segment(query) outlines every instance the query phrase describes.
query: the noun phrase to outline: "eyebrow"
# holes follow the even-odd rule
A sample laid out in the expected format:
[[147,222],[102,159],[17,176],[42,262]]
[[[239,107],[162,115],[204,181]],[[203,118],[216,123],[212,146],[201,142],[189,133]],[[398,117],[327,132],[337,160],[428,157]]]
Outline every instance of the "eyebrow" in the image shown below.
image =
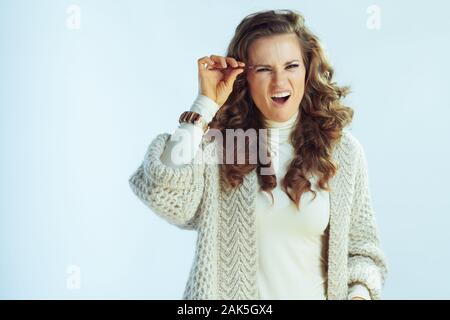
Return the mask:
[[[248,66],[252,68],[259,67],[271,67],[270,65],[256,64],[254,65],[253,65]],[[295,62],[301,62],[297,59],[295,59],[290,61],[289,61],[284,64],[287,65],[292,63]]]

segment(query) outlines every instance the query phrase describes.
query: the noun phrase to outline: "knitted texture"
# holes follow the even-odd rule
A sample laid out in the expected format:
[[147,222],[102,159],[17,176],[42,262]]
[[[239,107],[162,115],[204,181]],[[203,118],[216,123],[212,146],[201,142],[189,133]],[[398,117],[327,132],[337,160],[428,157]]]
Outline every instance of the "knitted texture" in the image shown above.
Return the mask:
[[[258,187],[256,169],[245,176],[242,185],[235,189],[228,189],[220,179],[219,166],[214,160],[220,152],[215,143],[203,140],[196,156],[190,163],[178,168],[170,168],[161,162],[160,157],[170,136],[167,132],[156,136],[150,144],[142,163],[129,179],[129,184],[135,195],[154,212],[170,223],[182,229],[194,230],[198,233],[194,258],[182,298],[187,299],[224,299],[228,300],[259,299],[257,284],[258,252],[256,237],[255,206]],[[370,195],[366,156],[360,142],[348,131],[344,130],[342,137],[333,149],[332,158],[338,169],[336,174],[330,181],[330,221],[327,230],[328,239],[327,254],[328,267],[327,278],[327,299],[347,299],[350,286],[355,283],[362,283],[368,288],[372,299],[380,299],[387,271],[386,261],[382,251]]]

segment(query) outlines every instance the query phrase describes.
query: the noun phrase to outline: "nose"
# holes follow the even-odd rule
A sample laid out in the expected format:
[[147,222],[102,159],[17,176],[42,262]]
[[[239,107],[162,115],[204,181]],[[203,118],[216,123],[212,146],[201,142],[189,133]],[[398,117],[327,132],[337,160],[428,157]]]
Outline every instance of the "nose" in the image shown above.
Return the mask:
[[283,87],[283,86],[286,82],[288,78],[288,73],[284,70],[273,70],[272,73],[272,83],[274,86],[275,87]]

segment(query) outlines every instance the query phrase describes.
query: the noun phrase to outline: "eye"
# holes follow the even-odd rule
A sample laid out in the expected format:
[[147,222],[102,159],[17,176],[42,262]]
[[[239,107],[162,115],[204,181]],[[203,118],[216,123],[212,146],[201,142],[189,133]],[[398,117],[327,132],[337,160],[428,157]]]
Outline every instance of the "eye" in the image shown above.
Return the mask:
[[287,67],[289,69],[299,67],[299,65],[297,64],[292,64]]
[[[290,69],[299,67],[299,64],[292,64],[288,66],[285,68]],[[260,72],[269,71],[271,70],[267,68],[259,68],[261,69],[257,69],[256,72]]]

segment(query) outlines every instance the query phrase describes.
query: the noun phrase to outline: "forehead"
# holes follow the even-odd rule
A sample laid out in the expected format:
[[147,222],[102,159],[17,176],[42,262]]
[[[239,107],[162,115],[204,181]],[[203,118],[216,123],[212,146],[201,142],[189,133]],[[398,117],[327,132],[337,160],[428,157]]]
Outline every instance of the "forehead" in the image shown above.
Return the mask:
[[256,40],[250,45],[248,54],[250,62],[253,64],[260,64],[283,63],[292,59],[300,59],[302,56],[301,47],[297,36],[293,32],[288,34],[276,35],[260,38]]

